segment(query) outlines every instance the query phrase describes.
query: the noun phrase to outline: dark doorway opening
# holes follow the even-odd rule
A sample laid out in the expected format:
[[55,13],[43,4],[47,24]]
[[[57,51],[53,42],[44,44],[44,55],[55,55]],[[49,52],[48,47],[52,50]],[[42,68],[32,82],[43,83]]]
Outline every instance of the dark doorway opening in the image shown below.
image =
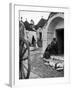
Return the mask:
[[39,32],[39,39],[38,37],[37,43],[38,47],[42,47],[42,32]]
[[40,40],[42,39],[42,34],[43,33],[39,32]]
[[64,28],[60,28],[62,29],[56,29],[56,36],[58,44],[58,55],[64,55]]

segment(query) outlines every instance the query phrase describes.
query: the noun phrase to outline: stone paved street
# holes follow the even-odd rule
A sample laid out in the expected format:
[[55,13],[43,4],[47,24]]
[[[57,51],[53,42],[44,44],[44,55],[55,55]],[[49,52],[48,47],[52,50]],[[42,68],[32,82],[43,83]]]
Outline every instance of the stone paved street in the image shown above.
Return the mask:
[[35,78],[35,77],[33,77],[33,74],[34,74],[34,76],[36,76],[37,75],[36,79],[38,77],[38,78],[63,77],[64,76],[64,71],[61,71],[59,72],[59,71],[57,71],[51,67],[44,64],[44,62],[43,59],[41,58],[41,49],[38,49],[34,51],[31,51],[31,53],[30,54],[32,55],[30,57],[31,58],[31,72],[34,73],[32,74],[32,77],[30,76],[30,78]]

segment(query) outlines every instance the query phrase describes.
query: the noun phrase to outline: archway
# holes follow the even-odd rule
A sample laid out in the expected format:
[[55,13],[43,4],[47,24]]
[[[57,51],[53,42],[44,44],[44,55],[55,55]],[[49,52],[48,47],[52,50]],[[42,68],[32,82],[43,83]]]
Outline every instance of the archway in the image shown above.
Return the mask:
[[58,14],[49,19],[48,24],[47,28],[48,26],[47,36],[47,45],[50,44],[54,37],[55,39],[56,37],[58,44],[58,55],[64,55],[64,19],[63,14]]

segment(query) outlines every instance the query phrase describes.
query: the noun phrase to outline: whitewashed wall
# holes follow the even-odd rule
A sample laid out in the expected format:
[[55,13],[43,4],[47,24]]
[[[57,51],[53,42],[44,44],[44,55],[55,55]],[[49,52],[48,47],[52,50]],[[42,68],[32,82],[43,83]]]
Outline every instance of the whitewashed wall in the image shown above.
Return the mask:
[[[32,40],[33,35],[34,37],[37,42],[37,39],[36,32],[32,31],[25,30],[25,38],[27,41],[28,39],[31,44]],[[28,38],[27,39],[27,37],[28,37]]]

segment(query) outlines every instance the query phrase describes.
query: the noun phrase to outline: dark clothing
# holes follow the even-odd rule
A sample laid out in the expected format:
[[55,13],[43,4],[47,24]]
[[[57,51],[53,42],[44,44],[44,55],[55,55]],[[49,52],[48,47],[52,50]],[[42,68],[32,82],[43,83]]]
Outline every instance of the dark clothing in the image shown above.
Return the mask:
[[48,59],[49,57],[50,59],[50,55],[49,51],[45,51],[43,57],[44,58]]
[[33,35],[32,40],[32,45],[35,46],[36,46],[36,41]]
[[51,44],[51,54],[55,55],[58,54],[58,45],[57,41],[52,41]]
[[51,44],[48,45],[44,53],[43,57],[47,59],[50,58],[50,55],[57,55],[58,53],[58,46],[57,41],[52,41]]

